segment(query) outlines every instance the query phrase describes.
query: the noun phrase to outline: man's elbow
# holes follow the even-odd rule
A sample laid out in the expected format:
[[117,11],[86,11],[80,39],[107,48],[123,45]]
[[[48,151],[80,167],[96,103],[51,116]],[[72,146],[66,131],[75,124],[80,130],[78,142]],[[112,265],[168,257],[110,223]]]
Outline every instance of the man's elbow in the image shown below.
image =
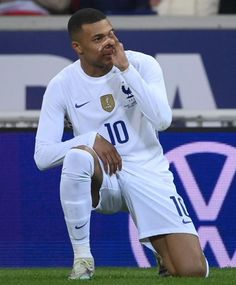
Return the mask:
[[158,131],[162,131],[165,130],[170,127],[172,120],[172,114],[170,111],[169,113],[164,115],[165,116],[162,116],[158,127]]
[[34,155],[34,160],[36,165],[38,169],[42,171],[47,169],[48,167],[47,162],[46,164],[44,158],[43,160],[41,156],[36,153]]

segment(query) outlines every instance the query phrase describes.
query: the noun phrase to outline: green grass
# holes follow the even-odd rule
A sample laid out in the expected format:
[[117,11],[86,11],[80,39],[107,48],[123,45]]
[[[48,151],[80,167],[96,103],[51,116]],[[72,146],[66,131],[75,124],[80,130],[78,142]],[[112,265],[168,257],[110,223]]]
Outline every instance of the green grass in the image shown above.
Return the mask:
[[125,285],[188,285],[199,285],[203,284],[218,285],[236,285],[236,268],[230,268],[220,269],[212,268],[210,272],[210,277],[206,279],[192,278],[161,278],[158,276],[155,268],[142,269],[138,268],[119,268],[115,267],[105,268],[96,268],[96,273],[93,279],[88,281],[72,280],[66,280],[70,269],[58,268],[36,269],[0,269],[0,285],[47,285],[78,284],[101,285],[116,285],[120,284]]

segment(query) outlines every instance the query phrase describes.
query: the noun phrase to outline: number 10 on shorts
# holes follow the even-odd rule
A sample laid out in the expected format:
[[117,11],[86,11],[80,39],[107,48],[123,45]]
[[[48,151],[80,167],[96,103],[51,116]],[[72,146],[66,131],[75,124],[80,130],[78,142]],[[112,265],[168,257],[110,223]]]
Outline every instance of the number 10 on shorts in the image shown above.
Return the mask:
[[[170,198],[173,202],[179,215],[179,216],[183,218],[182,221],[185,224],[193,222],[191,221],[189,213],[188,213],[183,201],[180,197],[170,196]],[[189,220],[185,220],[184,217],[187,217],[188,219]]]

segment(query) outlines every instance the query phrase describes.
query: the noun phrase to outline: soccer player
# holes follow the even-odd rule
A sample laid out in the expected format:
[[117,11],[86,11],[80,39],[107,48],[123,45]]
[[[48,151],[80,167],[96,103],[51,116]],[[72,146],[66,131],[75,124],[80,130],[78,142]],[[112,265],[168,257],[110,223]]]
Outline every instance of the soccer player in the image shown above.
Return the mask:
[[[171,276],[185,276],[204,277],[208,275],[208,265],[200,246],[199,240],[192,221],[187,212],[183,200],[177,193],[169,167],[156,133],[169,127],[172,117],[166,94],[165,86],[161,69],[156,60],[150,56],[139,52],[125,51],[122,44],[115,35],[112,25],[103,13],[95,9],[87,8],[79,10],[72,15],[68,23],[68,29],[72,42],[72,46],[80,58],[59,73],[50,81],[44,96],[36,138],[35,153],[34,157],[37,165],[41,170],[63,164],[60,185],[60,197],[67,227],[74,253],[74,265],[69,279],[90,279],[94,273],[94,260],[90,250],[90,217],[93,210],[104,213],[115,213],[119,211],[128,211],[137,227],[140,241],[161,257],[163,264]],[[69,119],[73,128],[74,138],[62,142],[65,116]]]

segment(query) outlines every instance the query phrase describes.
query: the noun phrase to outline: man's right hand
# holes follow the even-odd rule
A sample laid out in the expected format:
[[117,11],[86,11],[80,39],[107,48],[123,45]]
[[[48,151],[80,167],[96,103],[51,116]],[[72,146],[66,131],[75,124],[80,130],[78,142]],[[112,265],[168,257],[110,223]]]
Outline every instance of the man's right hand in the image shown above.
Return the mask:
[[114,146],[108,141],[103,137],[97,133],[93,148],[103,163],[105,172],[110,175],[115,174],[117,170],[121,170],[122,166],[122,161],[121,157]]

